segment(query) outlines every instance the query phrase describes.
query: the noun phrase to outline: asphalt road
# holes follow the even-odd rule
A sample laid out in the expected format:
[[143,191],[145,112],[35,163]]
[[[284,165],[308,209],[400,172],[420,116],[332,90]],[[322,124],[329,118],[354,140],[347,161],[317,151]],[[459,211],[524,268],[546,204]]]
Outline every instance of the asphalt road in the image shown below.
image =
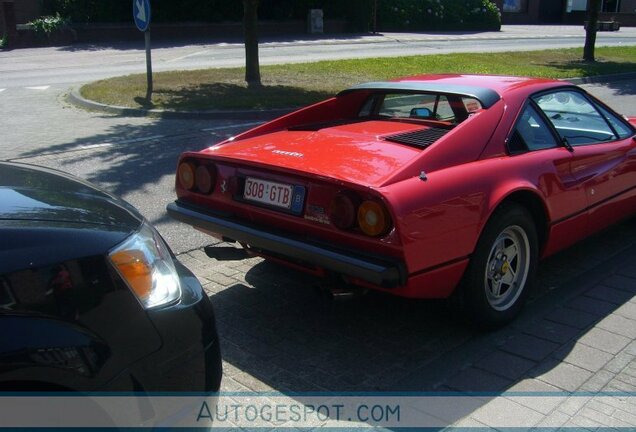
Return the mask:
[[[586,37],[581,26],[503,26],[500,32],[419,33],[415,34],[389,33],[373,36],[348,35],[318,39],[298,38],[263,40],[260,45],[260,64],[275,64],[351,58],[392,57],[410,55],[439,54],[458,52],[496,52],[553,48],[582,47]],[[108,77],[136,73],[145,73],[145,55],[142,35],[138,40],[127,43],[96,45],[74,45],[70,47],[26,49],[0,53],[0,89],[17,88],[32,86],[71,85]],[[244,48],[241,42],[197,42],[187,43],[156,44],[153,50],[153,70],[157,71],[244,66]],[[624,28],[617,32],[598,32],[597,46],[617,46],[636,45],[636,28]]]

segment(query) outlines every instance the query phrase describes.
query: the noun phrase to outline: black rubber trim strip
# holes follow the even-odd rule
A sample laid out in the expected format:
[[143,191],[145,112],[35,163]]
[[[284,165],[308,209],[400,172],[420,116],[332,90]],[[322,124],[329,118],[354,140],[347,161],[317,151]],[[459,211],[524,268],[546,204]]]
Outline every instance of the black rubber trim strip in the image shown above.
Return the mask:
[[449,266],[457,264],[463,261],[468,260],[473,256],[471,255],[468,255],[457,258],[435,265],[418,271],[409,275],[411,277],[417,276],[443,268]]

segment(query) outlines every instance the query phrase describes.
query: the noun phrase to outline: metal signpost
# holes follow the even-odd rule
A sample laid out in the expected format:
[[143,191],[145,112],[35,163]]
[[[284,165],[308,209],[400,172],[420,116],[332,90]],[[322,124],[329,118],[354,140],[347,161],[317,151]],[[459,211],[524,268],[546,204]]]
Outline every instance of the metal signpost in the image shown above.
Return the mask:
[[133,0],[133,16],[136,26],[140,32],[144,32],[145,40],[146,57],[147,79],[147,85],[146,100],[150,103],[153,89],[152,74],[151,52],[150,35],[151,9],[150,4],[150,0]]

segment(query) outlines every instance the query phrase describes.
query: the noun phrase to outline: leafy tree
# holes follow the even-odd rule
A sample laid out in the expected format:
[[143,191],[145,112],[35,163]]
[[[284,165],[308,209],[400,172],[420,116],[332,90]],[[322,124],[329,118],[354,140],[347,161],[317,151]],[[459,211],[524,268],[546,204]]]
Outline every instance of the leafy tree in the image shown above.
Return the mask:
[[595,46],[597,31],[598,15],[600,3],[599,0],[588,0],[587,21],[586,35],[583,58],[585,61],[594,62],[595,60]]
[[261,87],[261,82],[259,61],[258,32],[258,6],[259,0],[243,0],[244,14],[243,21],[244,29],[246,66],[245,79],[249,87]]

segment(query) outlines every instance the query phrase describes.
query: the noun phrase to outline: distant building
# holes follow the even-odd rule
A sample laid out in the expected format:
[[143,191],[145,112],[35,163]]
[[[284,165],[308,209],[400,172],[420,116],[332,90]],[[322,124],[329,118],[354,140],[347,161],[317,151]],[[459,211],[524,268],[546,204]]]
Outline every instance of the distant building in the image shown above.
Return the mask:
[[[502,23],[507,24],[548,24],[552,23],[565,24],[582,24],[586,17],[588,0],[494,0],[502,13]],[[599,19],[604,20],[615,20],[626,26],[636,26],[636,0],[601,0],[601,13]]]

